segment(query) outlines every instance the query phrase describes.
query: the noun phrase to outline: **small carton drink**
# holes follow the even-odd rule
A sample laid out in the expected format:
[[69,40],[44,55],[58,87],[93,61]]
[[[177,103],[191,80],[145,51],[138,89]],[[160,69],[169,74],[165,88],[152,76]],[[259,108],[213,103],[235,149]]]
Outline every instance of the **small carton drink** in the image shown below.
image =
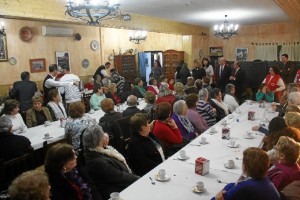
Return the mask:
[[196,159],[195,162],[195,173],[196,173],[203,176],[209,173],[209,167],[210,161],[208,159],[201,157],[200,157]]
[[230,128],[228,127],[223,127],[222,130],[222,139],[226,139],[229,140],[230,138]]
[[248,114],[248,120],[254,121],[255,119],[255,112],[253,111],[249,111]]

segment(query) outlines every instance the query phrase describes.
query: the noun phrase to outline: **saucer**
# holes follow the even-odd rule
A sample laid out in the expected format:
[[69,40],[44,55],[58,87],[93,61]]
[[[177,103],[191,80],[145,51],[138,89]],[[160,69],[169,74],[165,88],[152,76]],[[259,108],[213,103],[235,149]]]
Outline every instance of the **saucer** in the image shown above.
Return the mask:
[[230,169],[234,169],[235,167],[235,165],[234,165],[231,167],[228,166],[228,163],[224,163],[225,168]]
[[247,139],[254,139],[254,136],[252,135],[246,136],[248,135],[244,135],[244,138]]
[[222,122],[221,125],[225,125],[225,126],[229,123],[226,122]]
[[179,154],[177,158],[180,160],[186,160],[190,158],[187,156],[183,157],[182,158]]
[[236,148],[240,145],[238,144],[234,144],[236,145],[232,146],[229,144],[228,143],[228,147],[232,148]]
[[43,137],[43,139],[48,140],[54,137],[51,136],[49,137]]
[[234,117],[231,113],[229,116],[228,114],[228,119],[233,119]]
[[205,192],[205,188],[204,188],[201,190],[198,189],[197,186],[193,186],[193,192],[197,193],[201,193]]
[[163,179],[157,174],[156,173],[155,178],[158,182],[159,181],[164,182],[170,180],[170,176],[166,175],[165,179]]
[[207,141],[204,143],[203,144],[200,140],[199,143],[203,145],[208,144],[208,141]]
[[50,126],[52,124],[50,123],[48,124],[44,124],[44,126]]

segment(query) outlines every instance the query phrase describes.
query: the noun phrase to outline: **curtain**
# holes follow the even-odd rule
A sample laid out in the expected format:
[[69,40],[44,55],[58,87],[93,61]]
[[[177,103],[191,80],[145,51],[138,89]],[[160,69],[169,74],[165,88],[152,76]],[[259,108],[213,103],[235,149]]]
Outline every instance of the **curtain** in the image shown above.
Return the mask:
[[294,61],[300,61],[300,43],[298,42],[292,42],[290,43],[283,43],[282,46],[280,53],[280,55],[284,54],[288,54],[289,58],[289,60]]
[[277,44],[275,43],[261,43],[257,44],[256,42],[255,47],[255,53],[256,59],[258,59],[264,61],[264,60],[269,61],[277,61]]

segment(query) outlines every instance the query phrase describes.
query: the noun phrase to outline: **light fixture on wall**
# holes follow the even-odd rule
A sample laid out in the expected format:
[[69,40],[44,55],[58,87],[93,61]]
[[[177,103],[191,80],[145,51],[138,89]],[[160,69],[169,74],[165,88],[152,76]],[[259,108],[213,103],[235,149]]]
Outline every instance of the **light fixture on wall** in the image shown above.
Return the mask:
[[2,20],[1,25],[0,34],[1,36],[5,36],[6,35],[4,26],[4,22]]
[[136,32],[131,31],[129,34],[129,41],[130,41],[136,44],[140,44],[140,42],[145,41],[147,37],[147,31],[134,31]]
[[97,25],[99,24],[101,20],[108,19],[112,19],[121,16],[128,16],[126,15],[121,15],[119,8],[121,4],[116,0],[67,0],[67,8],[66,13],[67,13],[72,17],[77,18],[75,19],[87,21],[87,24],[92,25]]
[[214,35],[223,39],[228,39],[232,37],[237,36],[238,30],[238,25],[229,24],[229,22],[227,20],[227,15],[225,15],[225,20],[223,24],[219,25],[215,25],[214,28]]

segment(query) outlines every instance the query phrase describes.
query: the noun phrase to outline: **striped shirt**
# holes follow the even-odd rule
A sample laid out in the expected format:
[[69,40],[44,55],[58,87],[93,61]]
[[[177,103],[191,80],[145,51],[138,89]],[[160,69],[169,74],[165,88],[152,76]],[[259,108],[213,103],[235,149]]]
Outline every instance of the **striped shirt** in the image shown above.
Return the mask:
[[216,123],[216,119],[217,115],[216,112],[213,112],[213,108],[209,103],[202,100],[199,100],[197,104],[197,110],[202,116],[206,121],[206,122],[209,127],[214,125]]
[[[74,85],[66,85],[62,87],[60,87],[58,88],[60,93],[63,94],[65,94],[66,103],[72,103],[74,102],[81,101],[81,93],[79,90],[78,86]],[[59,80],[62,82],[72,82],[72,83],[76,81],[80,81],[79,77],[73,74],[66,74]]]

